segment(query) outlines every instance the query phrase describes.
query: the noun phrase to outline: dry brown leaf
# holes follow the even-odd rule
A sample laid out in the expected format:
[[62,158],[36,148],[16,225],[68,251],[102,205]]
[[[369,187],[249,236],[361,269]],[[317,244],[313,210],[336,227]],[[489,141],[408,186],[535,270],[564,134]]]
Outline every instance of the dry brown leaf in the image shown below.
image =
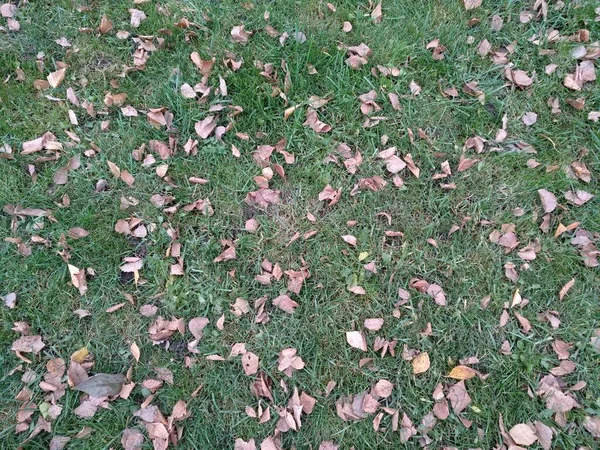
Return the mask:
[[430,367],[430,361],[429,356],[427,352],[423,352],[416,356],[412,361],[412,366],[413,374],[420,374],[426,372]]
[[518,424],[509,430],[509,434],[516,444],[520,445],[529,446],[533,444],[537,440],[537,436],[534,429],[530,424],[523,424]]
[[469,10],[477,8],[481,6],[482,4],[482,0],[463,0],[464,6],[466,10]]
[[67,68],[62,68],[58,70],[49,74],[47,77],[48,82],[52,88],[56,88],[60,86],[62,83],[65,77]]
[[134,357],[137,362],[139,362],[140,356],[141,356],[139,347],[138,346],[135,342],[133,342],[130,348],[132,356]]
[[549,213],[555,210],[558,204],[557,200],[555,195],[545,189],[538,189],[538,193],[544,209],[544,212]]
[[473,378],[477,375],[477,371],[468,366],[460,365],[453,368],[448,375],[448,377],[459,380],[464,380]]
[[346,339],[348,343],[351,347],[356,348],[363,351],[367,351],[367,347],[366,338],[363,332],[356,331],[352,331],[350,332],[346,332]]

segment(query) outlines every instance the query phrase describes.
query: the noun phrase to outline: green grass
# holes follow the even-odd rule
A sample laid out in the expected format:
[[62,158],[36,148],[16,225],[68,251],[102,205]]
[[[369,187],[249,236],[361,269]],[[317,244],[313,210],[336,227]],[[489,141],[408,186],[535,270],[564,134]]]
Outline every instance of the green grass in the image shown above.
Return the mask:
[[[29,366],[39,378],[30,385],[36,404],[44,400],[38,385],[50,357],[65,358],[85,345],[94,356],[93,373],[125,373],[132,364],[136,387],[129,399],[111,401],[112,410],[100,409],[92,420],[73,415],[81,394],[68,388],[60,403],[64,408],[51,430],[26,444],[27,448],[47,448],[53,434],[73,436],[85,425],[93,429],[92,438],[71,441],[68,448],[120,448],[120,434],[126,427],[144,428],[132,415],[144,398],[140,385],[158,366],[173,370],[175,383],[161,388],[153,401],[167,416],[176,402],[184,398],[192,415],[185,420],[181,448],[232,448],[236,437],[260,441],[273,433],[278,418],[274,406],[287,405],[293,386],[314,396],[318,403],[299,431],[282,434],[283,448],[317,448],[322,440],[334,440],[342,449],[416,448],[417,437],[403,445],[386,415],[379,432],[372,431],[372,417],[357,423],[345,423],[335,414],[336,399],[363,391],[383,377],[395,383],[394,392],[383,404],[406,412],[417,427],[434,404],[431,395],[437,383],[453,384],[446,376],[459,359],[475,355],[482,361],[476,368],[490,377],[466,381],[472,403],[462,415],[474,423],[467,430],[453,413],[430,431],[431,447],[490,448],[500,443],[499,414],[507,426],[539,420],[559,430],[552,448],[596,447],[597,441],[581,426],[584,416],[600,414],[600,365],[589,339],[600,326],[599,268],[586,268],[566,234],[555,240],[552,235],[558,223],[581,222],[580,228],[599,234],[600,127],[586,116],[600,109],[600,90],[596,81],[575,94],[561,85],[566,73],[574,72],[573,42],[533,45],[528,39],[556,29],[565,37],[587,27],[592,43],[600,38],[593,2],[568,2],[559,12],[551,5],[547,20],[520,24],[519,14],[530,2],[486,0],[481,8],[466,12],[460,1],[384,1],[382,24],[373,25],[367,1],[338,0],[334,14],[321,1],[256,1],[251,9],[232,1],[171,0],[136,5],[149,17],[135,30],[129,24],[131,2],[105,0],[80,13],[73,2],[58,0],[27,4],[18,10],[21,31],[0,34],[0,144],[11,144],[15,159],[0,159],[0,203],[51,209],[58,222],[26,218],[13,234],[9,215],[0,212],[0,295],[17,292],[16,309],[0,308],[2,448],[16,448],[30,433],[15,435],[16,395],[23,386],[20,371],[8,374],[21,363],[9,348],[19,335],[10,329],[14,321],[26,321],[47,345]],[[254,324],[254,312],[238,318],[228,312],[236,297],[273,299],[286,289],[286,277],[265,287],[254,280],[264,258],[296,271],[306,262],[312,276],[294,298],[300,305],[292,316],[269,305],[270,323]],[[542,400],[526,394],[559,362],[550,345],[555,338],[575,344],[570,355],[578,370],[563,378],[569,386],[583,379],[588,387],[574,394],[581,406],[566,415],[570,426],[561,430]],[[516,286],[504,277],[504,262],[524,262],[488,240],[489,233],[504,223],[515,223],[521,247],[538,238],[542,248],[528,270],[520,270],[517,286],[530,303],[520,312],[532,322],[532,332],[524,334],[513,317],[504,329],[497,326],[504,302],[509,302]],[[271,159],[285,167],[287,182],[275,175],[270,186],[282,192],[282,203],[261,211],[243,202],[260,172],[251,155],[257,145],[274,144],[284,137],[297,162],[288,166],[277,152]],[[151,344],[147,329],[154,319],[141,316],[137,308],[146,303],[156,304],[162,317],[210,318],[193,367],[183,365],[190,334],[171,338],[172,351]],[[226,357],[236,341],[260,357],[260,366],[274,381],[271,421],[263,425],[245,415],[245,406],[258,404],[238,358],[215,363],[203,357],[216,353]],[[509,144],[523,139],[536,148],[536,156],[515,152],[485,152],[469,171],[455,173],[465,140],[476,135],[492,141],[506,113]],[[197,156],[186,156],[182,147],[213,103],[243,107],[222,141],[200,140]],[[202,77],[188,56],[194,51],[217,58],[208,84],[217,88],[219,74],[227,81],[229,95],[200,104],[179,94],[182,83],[197,84]],[[130,152],[153,138],[167,142],[170,133],[178,139],[178,153],[168,161],[172,187],[133,159]],[[534,85],[526,91],[507,86],[502,67],[477,54],[477,44],[486,37],[494,48],[514,43],[516,50],[510,57],[516,68],[537,73]],[[386,319],[380,332],[366,332],[370,348],[376,335],[398,340],[395,357],[380,358],[372,349],[363,354],[347,345],[344,332],[358,329],[369,316]],[[126,103],[140,109],[166,107],[174,116],[172,133],[151,127],[144,117],[123,117],[118,107],[103,106],[106,91],[127,93]],[[69,242],[72,265],[95,269],[84,297],[71,285],[67,265],[58,254],[58,241],[71,227],[84,227],[91,236]],[[125,66],[132,66],[133,41],[116,39],[116,30],[163,37],[165,46],[150,54],[145,70],[119,77]],[[396,188],[377,153],[393,144],[402,156],[409,152],[422,171],[419,180],[403,170],[404,188]],[[57,162],[34,163],[39,154],[21,156],[21,144],[51,130],[66,147]],[[148,202],[153,193],[172,194],[181,205],[209,197],[215,213],[212,217],[180,211],[170,216]],[[364,161],[355,175],[323,160],[342,141],[361,151]],[[271,95],[272,85],[253,65],[257,60],[273,64],[283,90],[282,60],[286,60],[292,82],[285,101]],[[303,125],[305,104],[311,95],[331,98],[318,117],[334,129],[319,135]],[[132,215],[157,226],[144,240],[132,240],[114,232],[115,221]],[[375,88],[385,121],[365,130],[358,96]],[[543,213],[537,192],[541,187],[554,192],[565,207],[552,213],[552,232],[543,235],[538,229]],[[336,44],[367,44],[374,53],[363,70],[350,70]],[[295,347],[307,366],[289,379],[276,370],[278,353],[286,347]],[[165,257],[170,242],[164,224],[178,230],[185,264],[185,276],[169,276],[174,259]],[[443,286],[447,297],[446,309],[407,286],[414,276]],[[119,268],[123,257],[144,255],[143,286],[121,279]],[[441,96],[438,84],[458,87],[475,79],[486,96],[484,103],[462,93],[455,101]],[[418,377],[401,355],[403,345],[430,353],[431,369]],[[69,65],[63,85],[37,92],[31,84],[54,70],[58,60]],[[308,41],[296,44],[290,37],[283,47],[263,31],[265,10],[270,11],[270,24],[280,32],[304,31]],[[44,94],[65,99],[68,86],[102,113],[95,118],[65,102],[50,102]],[[384,191],[348,195],[358,180],[376,174],[389,181]],[[33,255],[23,258],[5,237],[18,237],[27,242],[35,233],[51,241],[51,247],[30,243]],[[573,161],[583,161],[593,174],[590,185],[566,177],[564,169]],[[53,175],[74,155],[81,155],[82,167],[70,173],[67,185],[54,186]],[[453,170],[454,190],[443,190],[431,177],[447,158]],[[580,208],[567,205],[561,194],[569,189],[584,189],[597,197]],[[329,209],[316,196],[327,184],[344,190],[340,203]],[[236,239],[237,260],[212,263],[221,250],[219,239]],[[231,42],[229,31],[241,23],[256,32],[245,46]],[[114,30],[105,35],[78,32],[80,27],[97,27],[104,13],[114,22]],[[136,176],[132,187],[111,177],[108,160]],[[411,298],[397,319],[392,316],[399,286],[410,290]],[[444,60],[434,61],[425,46],[436,37],[447,48]],[[369,69],[377,64],[401,68],[399,77],[374,77]],[[557,330],[538,319],[538,313],[556,309],[562,323]],[[245,63],[234,73],[221,63],[229,50]],[[262,225],[255,235],[244,231],[244,221],[253,215]],[[368,291],[366,296],[356,296],[345,289],[354,278]],[[295,232],[318,230],[317,236],[287,245]],[[136,301],[109,315],[104,310],[126,300],[124,294],[132,294]],[[520,119],[526,111],[536,111],[539,121],[528,129]],[[488,23],[494,13],[504,17],[504,29],[493,32]],[[547,105],[548,97],[559,97],[562,113],[554,116]],[[411,145],[407,129],[425,131],[432,145],[417,137]],[[403,110],[393,111],[386,93],[397,92]],[[183,16],[199,26],[185,31],[173,26]],[[121,196],[134,196],[140,204],[121,211]],[[574,110],[565,99],[585,97],[585,110]],[[558,290],[573,277],[577,282],[561,302]],[[381,240],[389,229],[405,232],[404,239]],[[143,355],[137,364],[128,350],[135,340]],[[303,104],[286,122],[282,118],[286,106]],[[418,98],[408,95],[411,79],[423,88]],[[375,371],[357,364],[362,357],[374,357]],[[207,185],[191,185],[187,180],[191,175],[210,179]],[[339,236],[356,235],[359,244],[352,249]],[[511,343],[513,356],[498,353],[504,339]],[[69,125],[67,109],[75,109],[80,125]],[[101,149],[93,159],[82,155],[93,143]],[[375,259],[379,273],[371,274],[361,266]],[[74,46],[65,50],[53,41],[65,36]],[[110,189],[95,193],[97,180],[107,179]],[[36,164],[37,182],[28,177],[27,164]],[[448,230],[470,216],[464,227],[449,237]],[[81,307],[92,315],[81,320],[71,312]],[[328,398],[323,393],[330,379],[338,384]],[[35,57],[44,53],[44,74],[38,71]],[[525,162],[532,156],[543,165],[529,170]],[[222,313],[226,318],[223,332],[213,326]],[[490,307],[482,310],[479,299],[491,294]],[[346,19],[355,27],[348,35],[340,30]],[[549,63],[559,64],[553,76],[543,73]],[[25,82],[15,81],[15,68],[24,70]],[[57,207],[64,195],[70,196],[70,208]],[[64,131],[76,132],[82,143],[73,143]],[[556,54],[540,57],[539,48],[552,48]],[[278,385],[282,376],[291,390],[287,395]],[[231,143],[239,147],[242,157],[232,158]],[[516,218],[510,211],[522,206],[526,214]],[[419,335],[431,321],[433,336]],[[250,134],[249,142],[236,138],[236,131]],[[392,226],[375,214],[389,212]],[[187,43],[184,34],[192,29],[198,35]],[[100,121],[110,120],[110,130],[101,132]],[[305,218],[308,211],[319,219],[314,225]],[[189,396],[200,384],[204,387],[196,399]],[[469,28],[468,19],[481,18],[481,23]],[[306,65],[313,65],[319,73],[309,76]],[[360,252],[370,253],[365,262],[358,261]],[[439,249],[425,242],[435,238]]]

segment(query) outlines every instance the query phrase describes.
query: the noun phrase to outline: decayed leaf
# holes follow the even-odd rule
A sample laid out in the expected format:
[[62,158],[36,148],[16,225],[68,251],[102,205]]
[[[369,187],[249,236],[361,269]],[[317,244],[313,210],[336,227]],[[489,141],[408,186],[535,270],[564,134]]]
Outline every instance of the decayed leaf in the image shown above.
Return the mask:
[[233,41],[244,45],[248,43],[249,37],[253,34],[250,32],[245,31],[244,25],[242,24],[242,25],[233,27],[230,33]]
[[350,346],[358,349],[363,351],[367,351],[367,347],[366,338],[363,332],[356,331],[352,331],[350,332],[346,332],[346,340]]
[[127,380],[125,376],[121,374],[98,374],[91,377],[74,387],[75,390],[81,391],[93,397],[105,397],[119,394],[123,385]]
[[464,380],[473,378],[477,375],[477,371],[468,366],[460,365],[453,368],[448,375],[448,377],[459,380]]
[[455,414],[459,414],[471,403],[471,399],[465,387],[464,380],[462,380],[449,388],[448,390],[447,397],[450,402],[452,407]]
[[382,22],[382,16],[383,18],[382,9],[382,3],[380,2],[374,9],[371,14],[371,18],[373,19],[374,23],[378,24]]
[[423,352],[416,356],[412,361],[412,366],[413,374],[420,374],[426,372],[430,367],[430,361],[429,356],[427,352]]
[[581,206],[586,203],[594,197],[594,195],[582,190],[575,191],[568,191],[564,193],[564,195],[568,202],[572,204],[577,206]]
[[372,389],[373,393],[382,398],[386,398],[390,396],[393,390],[393,384],[387,380],[383,379],[378,381]]

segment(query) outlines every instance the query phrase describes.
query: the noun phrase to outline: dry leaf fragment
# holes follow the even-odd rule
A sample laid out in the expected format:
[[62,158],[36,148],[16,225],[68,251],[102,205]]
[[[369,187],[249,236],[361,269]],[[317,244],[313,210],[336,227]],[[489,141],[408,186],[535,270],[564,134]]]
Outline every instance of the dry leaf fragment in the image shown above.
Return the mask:
[[536,113],[532,112],[526,112],[522,117],[523,122],[526,126],[530,126],[536,123],[538,117]]
[[346,332],[346,339],[348,343],[351,347],[356,348],[363,351],[367,351],[367,347],[366,338],[363,332],[355,331]]
[[577,206],[581,206],[586,203],[594,197],[594,195],[582,190],[575,191],[568,191],[564,193],[564,195],[568,202],[572,204]]
[[430,361],[429,356],[427,352],[423,352],[416,356],[412,361],[412,366],[413,374],[420,374],[426,372],[430,367]]
[[288,348],[282,350],[278,359],[278,370],[290,377],[292,376],[295,370],[300,370],[304,368],[305,364],[301,358],[295,354],[298,352],[295,348]]

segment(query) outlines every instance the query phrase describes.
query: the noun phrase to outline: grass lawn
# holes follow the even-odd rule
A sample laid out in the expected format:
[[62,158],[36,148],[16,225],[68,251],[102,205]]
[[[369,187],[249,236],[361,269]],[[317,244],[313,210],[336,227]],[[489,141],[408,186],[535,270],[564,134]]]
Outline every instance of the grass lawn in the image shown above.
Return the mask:
[[[597,259],[600,236],[600,90],[596,76],[600,35],[600,11],[593,1],[383,0],[380,12],[376,2],[342,0],[326,1],[54,0],[3,5],[0,21],[0,238],[0,365],[0,448],[108,449],[113,448],[338,449],[424,448],[437,449],[598,448],[600,436],[600,278]],[[103,394],[86,392],[82,381],[99,388],[94,374],[126,374]]]

